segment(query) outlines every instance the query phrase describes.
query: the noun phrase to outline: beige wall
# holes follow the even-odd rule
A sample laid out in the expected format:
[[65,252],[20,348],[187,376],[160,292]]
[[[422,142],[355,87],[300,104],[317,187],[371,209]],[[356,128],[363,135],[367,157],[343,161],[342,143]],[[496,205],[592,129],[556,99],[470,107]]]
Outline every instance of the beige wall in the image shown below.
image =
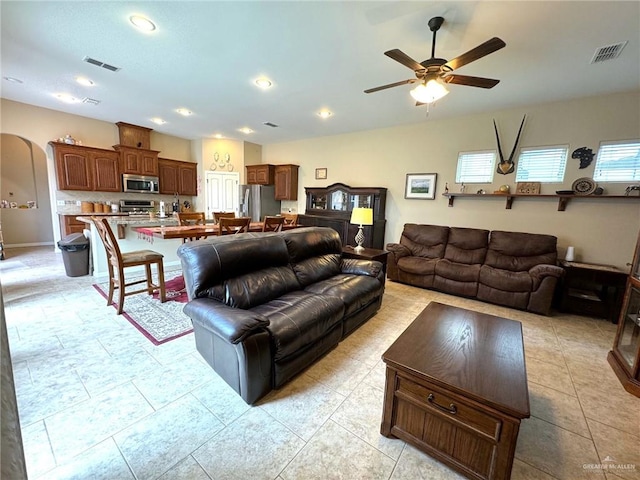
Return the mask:
[[[298,211],[304,213],[304,187],[325,186],[339,181],[354,186],[375,186],[388,188],[386,242],[398,241],[404,224],[409,222],[553,234],[558,237],[559,253],[563,255],[568,245],[575,246],[577,260],[609,264],[624,268],[632,260],[633,250],[640,226],[640,200],[600,200],[572,199],[564,212],[557,211],[557,198],[515,199],[511,210],[505,210],[505,199],[493,197],[475,199],[457,198],[452,209],[441,194],[447,181],[451,192],[460,191],[454,181],[458,152],[496,148],[492,119],[496,120],[500,132],[503,151],[510,152],[523,114],[528,115],[519,146],[569,145],[569,152],[585,145],[597,152],[600,140],[640,139],[640,93],[636,92],[512,109],[437,121],[429,120],[413,125],[263,146],[263,163],[283,164],[292,163],[300,165]],[[437,173],[436,199],[431,201],[403,199],[406,173]],[[542,194],[552,194],[561,189],[570,189],[574,180],[581,177],[592,177],[595,161],[587,169],[579,169],[579,160],[569,158],[564,183],[543,185]],[[493,183],[467,185],[467,192],[474,192],[481,188],[493,193],[501,184],[508,184],[515,190],[515,173],[506,176],[495,174]],[[607,183],[601,185],[607,194],[621,194],[628,183]],[[314,174],[317,167],[327,167],[328,180],[315,180]]]

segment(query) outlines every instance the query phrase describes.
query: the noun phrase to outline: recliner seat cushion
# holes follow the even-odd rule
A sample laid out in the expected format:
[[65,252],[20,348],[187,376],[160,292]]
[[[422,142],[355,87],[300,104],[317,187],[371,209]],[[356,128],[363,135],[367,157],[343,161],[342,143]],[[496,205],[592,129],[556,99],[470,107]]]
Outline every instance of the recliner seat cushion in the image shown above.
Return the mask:
[[480,270],[479,282],[484,285],[489,287],[508,292],[531,292],[533,287],[533,281],[528,272],[521,272],[498,269],[483,264]]
[[269,320],[269,325],[265,327],[271,334],[274,350],[273,357],[275,361],[281,360],[323,337],[343,318],[345,309],[343,302],[337,297],[326,295],[319,295],[302,291],[294,291],[251,309],[251,311],[261,314]]
[[403,257],[398,260],[397,265],[399,270],[412,274],[419,275],[432,275],[435,273],[435,269],[438,259],[432,259],[415,256],[410,256],[408,257]]
[[376,278],[364,275],[339,274],[323,281],[317,282],[307,287],[305,291],[326,296],[330,296],[338,298],[342,301],[345,307],[345,316],[349,315],[363,307],[382,294],[382,285]]

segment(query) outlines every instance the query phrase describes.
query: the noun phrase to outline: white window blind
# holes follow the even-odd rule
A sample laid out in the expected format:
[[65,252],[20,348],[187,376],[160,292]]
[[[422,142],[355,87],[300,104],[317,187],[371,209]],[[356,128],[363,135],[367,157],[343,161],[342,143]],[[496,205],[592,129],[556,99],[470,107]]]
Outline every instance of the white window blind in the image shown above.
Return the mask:
[[594,180],[607,182],[624,181],[640,181],[640,140],[635,141],[615,142],[601,142],[597,157],[594,173]]
[[549,146],[543,147],[521,148],[518,160],[516,178],[516,182],[532,181],[553,183],[563,182],[567,158],[568,146]]
[[458,158],[456,177],[456,183],[491,183],[493,176],[496,155],[496,151],[478,151],[476,152],[460,152]]

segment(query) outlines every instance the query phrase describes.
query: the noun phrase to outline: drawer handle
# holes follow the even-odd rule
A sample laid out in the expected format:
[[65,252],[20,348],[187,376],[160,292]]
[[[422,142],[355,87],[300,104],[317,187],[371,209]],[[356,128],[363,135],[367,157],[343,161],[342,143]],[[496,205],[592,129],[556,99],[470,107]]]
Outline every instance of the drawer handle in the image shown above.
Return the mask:
[[437,403],[433,394],[429,394],[427,399],[429,403],[433,404],[437,408],[453,415],[457,414],[457,408],[452,402],[448,408]]

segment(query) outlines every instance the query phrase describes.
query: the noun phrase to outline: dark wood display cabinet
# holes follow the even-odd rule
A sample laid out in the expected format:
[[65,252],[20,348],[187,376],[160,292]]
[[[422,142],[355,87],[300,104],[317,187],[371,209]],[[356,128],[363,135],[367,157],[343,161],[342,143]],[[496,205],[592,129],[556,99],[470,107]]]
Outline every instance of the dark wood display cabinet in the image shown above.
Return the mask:
[[336,183],[326,187],[305,187],[306,201],[306,207],[305,214],[298,217],[298,223],[307,226],[323,226],[332,228],[338,232],[344,246],[356,244],[354,239],[359,227],[350,223],[351,213],[354,207],[373,208],[373,225],[363,227],[365,238],[363,246],[368,248],[383,249],[386,224],[385,213],[387,188],[377,187],[353,187],[340,183]]
[[625,389],[636,397],[640,397],[640,232],[639,232],[631,270],[628,276],[625,294],[613,348],[608,355],[608,361]]

